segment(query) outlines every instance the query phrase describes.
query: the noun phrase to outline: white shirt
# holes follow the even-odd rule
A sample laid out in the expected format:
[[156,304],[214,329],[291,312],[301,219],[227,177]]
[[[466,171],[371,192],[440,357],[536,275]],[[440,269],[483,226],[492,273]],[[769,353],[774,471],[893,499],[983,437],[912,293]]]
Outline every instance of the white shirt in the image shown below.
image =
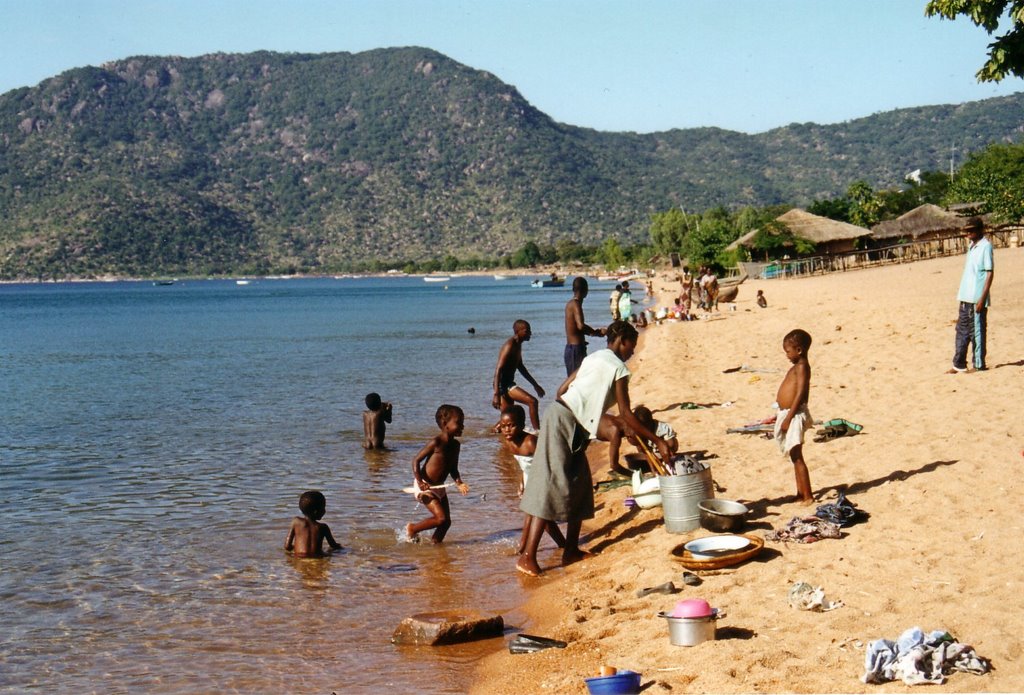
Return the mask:
[[615,401],[615,382],[622,378],[629,378],[630,373],[624,362],[610,349],[605,348],[588,355],[583,361],[573,381],[561,399],[569,408],[580,425],[587,430],[591,439],[596,439],[598,426],[601,417]]

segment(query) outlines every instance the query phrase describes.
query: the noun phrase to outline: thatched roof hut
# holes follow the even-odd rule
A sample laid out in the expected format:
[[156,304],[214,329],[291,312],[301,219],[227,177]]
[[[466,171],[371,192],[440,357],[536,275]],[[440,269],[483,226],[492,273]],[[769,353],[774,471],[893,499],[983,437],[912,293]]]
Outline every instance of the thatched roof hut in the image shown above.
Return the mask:
[[[794,236],[802,238],[815,244],[821,250],[837,251],[846,249],[840,247],[853,248],[853,243],[856,239],[871,235],[871,230],[851,224],[812,214],[800,209],[792,209],[775,219],[790,229]],[[837,248],[830,248],[822,249],[823,246]]]
[[[816,215],[794,208],[776,218],[777,222],[784,224],[794,236],[813,242],[820,253],[845,253],[854,249],[856,239],[871,235],[870,230],[851,224]],[[729,250],[742,246],[750,248],[757,229],[741,237],[725,248]]]
[[924,236],[935,238],[962,235],[967,218],[932,204],[924,204],[906,213],[895,219],[882,222],[872,227],[872,236],[877,240],[899,238],[918,239]]
[[755,229],[750,231],[743,235],[727,246],[725,250],[735,250],[741,246],[750,247],[754,238],[759,230]]

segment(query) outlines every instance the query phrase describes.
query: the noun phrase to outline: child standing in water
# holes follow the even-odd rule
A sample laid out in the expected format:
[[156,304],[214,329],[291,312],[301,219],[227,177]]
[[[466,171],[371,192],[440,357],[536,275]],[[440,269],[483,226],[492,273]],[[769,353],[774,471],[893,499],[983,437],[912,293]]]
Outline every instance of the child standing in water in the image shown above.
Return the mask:
[[383,402],[379,394],[372,392],[365,397],[365,403],[367,410],[363,411],[364,434],[364,449],[383,449],[386,425],[392,422],[392,404],[388,402]]
[[436,436],[417,453],[412,462],[412,469],[415,487],[421,491],[415,496],[433,515],[417,523],[409,523],[406,527],[407,536],[412,540],[421,531],[435,529],[431,539],[435,543],[441,543],[451,525],[450,507],[443,483],[450,475],[463,495],[469,493],[469,486],[462,482],[458,469],[458,465],[461,443],[455,438],[462,434],[464,425],[464,414],[460,407],[444,404],[437,409],[435,419],[441,433]]
[[[529,475],[529,471],[537,445],[537,436],[525,431],[525,411],[520,405],[514,405],[502,411],[499,423],[499,428],[505,439],[504,445],[513,455],[522,470],[523,479],[518,492],[521,497]],[[565,539],[556,523],[549,521],[545,530],[559,548],[564,548]],[[516,553],[520,554],[524,551],[527,531],[530,519],[530,515],[525,515],[523,529]]]
[[806,331],[796,329],[789,332],[783,340],[783,349],[792,366],[784,378],[778,390],[776,400],[779,409],[774,428],[775,438],[783,455],[789,454],[794,467],[798,502],[807,505],[814,503],[808,469],[802,455],[802,446],[805,432],[813,423],[808,407],[811,372],[807,355],[812,342],[811,337]]
[[286,551],[293,552],[295,557],[310,558],[325,556],[322,546],[325,540],[333,551],[341,549],[341,545],[336,542],[328,526],[318,521],[324,516],[326,508],[326,501],[324,496],[320,491],[312,490],[303,493],[300,497],[299,506],[303,516],[294,518],[284,546]]

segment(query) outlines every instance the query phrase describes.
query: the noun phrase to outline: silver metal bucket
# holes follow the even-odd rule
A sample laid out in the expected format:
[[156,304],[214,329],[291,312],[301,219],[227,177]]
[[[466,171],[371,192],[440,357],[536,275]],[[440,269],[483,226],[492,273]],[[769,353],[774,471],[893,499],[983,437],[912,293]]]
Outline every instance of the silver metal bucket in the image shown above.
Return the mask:
[[710,466],[702,471],[683,475],[659,476],[659,480],[664,518],[665,528],[669,533],[682,534],[700,528],[700,513],[699,504],[702,500],[714,498],[713,483]]

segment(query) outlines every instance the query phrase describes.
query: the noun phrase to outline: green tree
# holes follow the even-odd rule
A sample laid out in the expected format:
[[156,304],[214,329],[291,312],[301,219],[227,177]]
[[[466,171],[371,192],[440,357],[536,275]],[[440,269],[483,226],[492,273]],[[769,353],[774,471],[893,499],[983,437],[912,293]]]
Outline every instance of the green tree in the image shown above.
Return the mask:
[[947,201],[952,202],[978,202],[982,204],[982,212],[993,213],[999,222],[1013,222],[1024,220],[1024,144],[995,144],[978,153],[972,153],[958,173],[949,191]]
[[574,239],[568,238],[564,238],[557,241],[555,248],[557,260],[564,263],[574,261],[588,261],[592,258],[594,251],[593,247],[584,246]]
[[883,208],[883,201],[867,182],[860,180],[851,184],[847,191],[847,197],[850,202],[849,222],[865,228],[869,228],[880,221]]
[[542,260],[542,254],[540,249],[536,243],[529,240],[526,244],[513,254],[511,261],[512,267],[528,267],[537,265]]
[[605,239],[597,253],[598,260],[608,268],[618,268],[626,263],[626,255],[617,239],[613,237],[609,237]]
[[688,228],[688,222],[686,214],[678,208],[673,208],[665,212],[656,213],[651,216],[650,236],[655,253],[667,255],[673,252],[677,252],[682,249]]
[[1011,28],[988,45],[988,59],[976,74],[978,82],[998,82],[1010,75],[1024,78],[1024,0],[929,0],[924,11],[928,17],[938,15],[945,19],[954,20],[960,15],[965,15],[977,26],[982,26],[990,36],[998,30],[1002,19],[1009,17],[1012,24]]
[[816,246],[811,242],[795,236],[786,225],[776,220],[772,220],[763,226],[752,239],[752,246],[755,250],[760,251],[770,258],[778,258],[789,253],[791,248],[797,255],[806,255],[814,252]]
[[809,213],[835,220],[845,222],[849,222],[851,205],[849,199],[845,197],[826,200],[815,200],[806,208]]
[[686,238],[683,250],[690,266],[709,265],[715,266],[721,269],[717,259],[726,246],[736,238],[735,231],[729,220],[711,212],[700,223],[697,227],[690,232]]

